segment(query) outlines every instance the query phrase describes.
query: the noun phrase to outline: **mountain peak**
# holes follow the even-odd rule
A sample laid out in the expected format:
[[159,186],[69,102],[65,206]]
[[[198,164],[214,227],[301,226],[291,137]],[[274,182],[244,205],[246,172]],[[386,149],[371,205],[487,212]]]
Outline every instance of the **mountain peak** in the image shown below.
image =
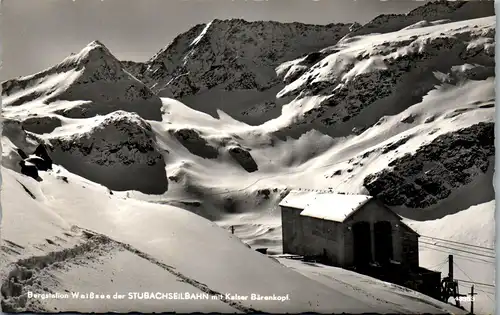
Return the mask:
[[93,41],[86,46],[100,46],[105,47],[105,46],[102,42],[98,40],[95,40]]
[[66,105],[55,110],[54,113],[71,118],[91,117],[97,115],[104,115],[120,109],[137,113],[146,119],[161,120],[161,100],[139,80],[123,69],[122,63],[99,41],[95,40],[84,47],[80,52],[72,54],[55,66],[33,75],[3,82],[2,87],[2,95],[10,97],[3,103],[10,106],[20,105],[38,100],[45,104],[49,104],[58,101],[67,101]]
[[120,62],[113,55],[107,47],[101,42],[96,39],[88,44],[79,52],[75,54],[74,53],[64,59],[61,63],[62,66],[81,66],[96,63],[102,65],[103,63],[120,64]]

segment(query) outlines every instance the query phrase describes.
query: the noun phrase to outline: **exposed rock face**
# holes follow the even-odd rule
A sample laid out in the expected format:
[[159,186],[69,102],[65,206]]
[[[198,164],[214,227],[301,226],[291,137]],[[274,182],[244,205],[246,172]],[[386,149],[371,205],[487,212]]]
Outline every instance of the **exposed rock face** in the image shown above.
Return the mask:
[[258,170],[258,166],[248,150],[246,150],[240,147],[231,147],[227,150],[234,160],[236,160],[248,173],[254,172]]
[[52,169],[52,166],[53,162],[49,155],[45,146],[46,145],[40,144],[33,153],[35,157],[34,156],[34,161],[38,161],[39,162],[33,164],[37,165],[37,169],[43,170],[47,170]]
[[476,176],[487,172],[494,155],[494,123],[480,123],[470,127],[440,136],[430,143],[421,147],[413,154],[408,154],[391,162],[389,168],[377,173],[367,176],[364,181],[364,185],[373,196],[377,196],[386,204],[392,206],[405,206],[411,208],[424,208],[436,204],[450,196],[453,191],[472,182]]
[[35,164],[23,160],[20,162],[21,170],[21,174],[23,174],[32,178],[40,181],[38,170]]
[[20,169],[20,173],[33,178],[41,182],[41,179],[39,175],[39,171],[47,171],[52,169],[52,161],[44,145],[40,144],[36,149],[32,155],[28,155],[21,149],[17,149],[17,152],[21,160],[19,162]]
[[32,116],[22,121],[22,127],[26,130],[38,134],[50,133],[62,125],[61,121],[58,117],[54,116]]
[[208,159],[214,159],[218,157],[219,153],[216,147],[211,146],[198,132],[192,129],[180,129],[172,132],[176,139],[190,152],[195,155]]
[[50,169],[52,165],[43,159],[37,156],[31,156],[24,160],[26,162],[31,164],[35,166],[37,170],[44,171],[46,171]]
[[303,73],[306,69],[325,57],[322,53],[316,51],[335,44],[346,35],[350,37],[372,33],[384,33],[396,31],[422,21],[433,22],[441,20],[457,21],[495,15],[493,2],[489,1],[471,4],[466,1],[435,1],[418,8],[407,14],[380,15],[363,26],[357,23],[349,24],[310,25],[299,23],[257,22],[248,22],[240,19],[224,20],[215,20],[206,24],[199,24],[177,37],[167,46],[145,63],[126,61],[122,62],[128,71],[144,82],[156,93],[166,92],[174,98],[180,98],[214,88],[229,90],[265,90],[277,84],[274,68],[286,61],[307,55],[303,63],[295,64],[284,79],[287,85]]
[[168,89],[175,98],[180,98],[191,95],[216,87],[229,91],[254,89],[259,90],[265,90],[277,84],[274,68],[284,61],[293,59],[312,51],[334,44],[349,32],[350,24],[309,25],[300,23],[250,22],[238,19],[230,20],[215,20],[210,23],[198,25],[175,38],[172,43],[143,65],[132,62],[123,62],[129,71],[148,85],[154,92],[161,92],[164,88]]
[[55,162],[63,166],[69,170],[84,177],[104,185],[113,190],[137,190],[145,193],[160,194],[166,191],[168,187],[164,159],[155,142],[155,136],[150,125],[136,114],[119,111],[103,117],[95,126],[89,128],[85,131],[65,137],[52,137],[48,139],[53,147],[51,154]]
[[276,102],[272,101],[267,101],[260,103],[248,108],[240,113],[244,116],[259,117],[264,116],[269,112],[276,108],[277,107]]
[[68,105],[54,112],[70,118],[78,118],[93,117],[97,115],[105,115],[117,110],[123,110],[137,113],[144,119],[161,120],[161,100],[149,89],[143,83],[123,69],[122,63],[116,59],[102,43],[94,41],[77,54],[72,55],[63,60],[60,64],[34,75],[9,80],[2,83],[2,94],[5,106],[19,106],[33,101],[42,102],[50,109],[50,105],[57,101],[69,101]]

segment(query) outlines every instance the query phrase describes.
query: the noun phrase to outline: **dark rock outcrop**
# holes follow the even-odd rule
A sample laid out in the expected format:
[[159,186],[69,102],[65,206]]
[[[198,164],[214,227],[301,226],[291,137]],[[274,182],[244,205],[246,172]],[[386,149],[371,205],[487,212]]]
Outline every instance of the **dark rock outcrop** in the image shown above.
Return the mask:
[[38,171],[38,170],[35,164],[23,160],[20,162],[21,170],[21,174],[23,174],[39,181],[40,181],[40,177]]
[[53,131],[57,128],[61,126],[62,124],[60,119],[54,116],[32,116],[22,121],[22,127],[27,131],[39,134],[49,133]]
[[219,153],[217,149],[209,144],[198,132],[192,129],[180,129],[172,132],[176,139],[190,152],[195,155],[208,159],[214,159],[218,157]]
[[46,150],[45,145],[40,144],[36,149],[32,155],[27,155],[22,149],[17,149],[18,154],[22,160],[18,162],[20,167],[21,167],[20,172],[25,175],[33,178],[40,181],[39,171],[48,171],[52,169],[52,160]]
[[31,156],[24,160],[24,162],[34,165],[37,169],[38,170],[42,171],[46,171],[50,170],[52,165],[43,159],[37,156]]
[[17,152],[19,155],[23,160],[28,158],[28,155],[21,149],[17,149]]
[[[37,157],[38,157],[38,160],[42,161],[40,165],[40,167],[45,168],[44,170],[48,170],[53,168],[52,167],[53,162],[48,153],[45,145],[41,144],[36,148],[36,149],[33,154]],[[42,170],[41,168],[38,169]]]
[[408,154],[389,163],[389,168],[368,176],[364,179],[364,185],[370,194],[377,197],[389,206],[405,206],[411,208],[424,208],[434,205],[450,196],[454,190],[471,183],[476,177],[487,172],[491,165],[491,161],[495,151],[494,144],[494,123],[481,123],[439,136],[432,142],[421,147],[413,154]]
[[232,147],[228,149],[230,156],[235,160],[249,173],[254,172],[258,170],[258,166],[253,158],[250,153],[246,150],[240,147]]

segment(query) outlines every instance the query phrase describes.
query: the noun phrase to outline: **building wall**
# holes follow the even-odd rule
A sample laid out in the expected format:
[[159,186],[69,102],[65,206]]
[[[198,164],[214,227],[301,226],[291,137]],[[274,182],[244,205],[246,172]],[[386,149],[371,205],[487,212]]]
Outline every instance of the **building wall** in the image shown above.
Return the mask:
[[402,262],[403,264],[414,268],[419,266],[419,252],[418,239],[418,235],[410,229],[404,225],[401,225],[399,231],[401,241],[402,253]]
[[282,215],[282,226],[283,248],[283,253],[295,254],[306,256],[322,256],[325,254],[330,263],[334,264],[338,264],[340,258],[339,257],[343,251],[343,242],[341,225],[337,222],[329,221],[304,216],[300,216],[301,209],[297,209],[285,207],[281,207]]
[[413,248],[417,245],[417,262],[418,260],[418,243],[414,239],[417,237],[415,233],[403,226],[399,218],[382,204],[375,200],[371,200],[359,210],[344,222],[345,253],[343,264],[348,266],[354,264],[354,249],[353,236],[351,227],[355,222],[365,221],[370,223],[372,231],[372,253],[373,259],[375,254],[375,246],[373,230],[374,224],[378,221],[389,221],[392,227],[393,255],[393,259],[402,263],[415,260],[414,252],[410,258],[403,253],[403,240],[408,239],[412,239],[408,242],[407,247]]
[[307,245],[303,249],[304,255],[309,256],[318,256],[326,258],[333,265],[337,265],[339,262],[339,252],[343,245],[343,240],[341,237],[341,223],[309,217],[301,216],[301,220],[303,229],[304,241]]
[[344,248],[343,252],[342,259],[339,264],[344,267],[345,266],[350,266],[353,264],[354,260],[354,242],[353,235],[350,224],[344,224],[343,223],[342,228],[344,243]]
[[283,253],[288,254],[295,254],[302,255],[302,248],[304,247],[303,232],[302,224],[300,215],[301,209],[290,208],[281,206],[282,226],[282,235]]

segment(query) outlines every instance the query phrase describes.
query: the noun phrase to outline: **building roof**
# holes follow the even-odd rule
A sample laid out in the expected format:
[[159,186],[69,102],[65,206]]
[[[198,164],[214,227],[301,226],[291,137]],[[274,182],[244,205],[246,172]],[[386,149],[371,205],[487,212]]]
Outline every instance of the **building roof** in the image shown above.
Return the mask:
[[297,209],[303,209],[299,215],[337,222],[343,222],[355,212],[372,199],[372,196],[364,195],[357,195],[330,193],[325,193],[293,191],[286,196],[279,205]]
[[308,206],[304,208],[304,209],[299,215],[337,222],[342,222],[368,202],[373,197],[364,195],[354,195],[332,194],[317,194]]
[[310,192],[294,190],[288,193],[284,199],[280,202],[279,206],[283,206],[298,209],[303,209],[307,207],[307,206],[314,198],[318,193],[316,192]]

